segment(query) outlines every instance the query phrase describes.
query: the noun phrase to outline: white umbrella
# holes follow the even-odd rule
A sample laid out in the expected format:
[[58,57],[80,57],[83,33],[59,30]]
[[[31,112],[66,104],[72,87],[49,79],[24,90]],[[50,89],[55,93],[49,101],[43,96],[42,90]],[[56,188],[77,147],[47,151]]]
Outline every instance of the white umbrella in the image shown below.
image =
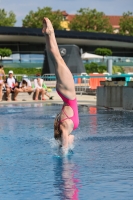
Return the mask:
[[82,54],[81,57],[83,60],[96,59],[97,58],[102,59],[103,57],[104,56],[100,56],[98,55],[85,52],[85,53]]
[[12,58],[10,57],[2,57],[2,60],[12,60]]

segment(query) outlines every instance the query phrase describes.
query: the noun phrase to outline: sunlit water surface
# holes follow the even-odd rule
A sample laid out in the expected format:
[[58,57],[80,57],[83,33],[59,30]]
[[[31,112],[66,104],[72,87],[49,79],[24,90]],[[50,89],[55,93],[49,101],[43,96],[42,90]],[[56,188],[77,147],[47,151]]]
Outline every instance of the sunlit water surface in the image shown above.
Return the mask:
[[80,125],[78,129],[73,132],[75,136],[75,142],[73,151],[63,158],[58,155],[57,147],[53,135],[53,127],[54,117],[61,107],[60,105],[47,105],[39,103],[41,104],[18,104],[14,105],[0,106],[0,200],[43,200],[47,199],[54,200],[64,200],[68,199],[73,200],[101,200],[105,199],[110,200],[133,200],[133,116],[132,112],[98,110],[94,107],[79,106]]

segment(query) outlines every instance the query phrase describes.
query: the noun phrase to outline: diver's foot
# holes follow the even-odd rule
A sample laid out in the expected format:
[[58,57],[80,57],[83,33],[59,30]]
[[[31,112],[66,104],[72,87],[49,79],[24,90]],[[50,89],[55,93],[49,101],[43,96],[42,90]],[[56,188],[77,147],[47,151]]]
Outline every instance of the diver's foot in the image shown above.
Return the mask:
[[54,33],[54,31],[53,26],[51,22],[48,18],[44,18],[43,21],[43,26],[42,33],[46,34],[47,35],[52,35],[50,34]]

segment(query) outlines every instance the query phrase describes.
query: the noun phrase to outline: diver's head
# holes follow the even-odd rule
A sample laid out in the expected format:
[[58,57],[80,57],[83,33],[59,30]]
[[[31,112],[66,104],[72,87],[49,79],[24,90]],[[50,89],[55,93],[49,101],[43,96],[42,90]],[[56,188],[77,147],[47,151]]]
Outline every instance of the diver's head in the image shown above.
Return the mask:
[[59,139],[61,138],[61,133],[62,133],[60,129],[60,114],[57,114],[57,115],[54,122],[54,138],[58,140]]

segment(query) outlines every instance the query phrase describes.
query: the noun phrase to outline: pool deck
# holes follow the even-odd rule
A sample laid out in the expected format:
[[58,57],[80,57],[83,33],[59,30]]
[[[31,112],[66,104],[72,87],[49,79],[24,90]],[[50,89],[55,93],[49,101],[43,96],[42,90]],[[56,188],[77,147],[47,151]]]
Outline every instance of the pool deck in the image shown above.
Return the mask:
[[[51,94],[49,95],[54,96],[53,100],[49,100],[46,96],[46,100],[45,101],[39,100],[38,101],[32,100],[32,101],[27,99],[26,101],[1,101],[0,104],[9,104],[24,103],[43,103],[41,102],[47,103],[62,104],[63,102],[59,95],[58,95],[56,91],[53,91],[49,93]],[[82,94],[84,95],[77,95],[78,105],[83,105],[92,106],[96,106],[96,95],[86,95]]]

